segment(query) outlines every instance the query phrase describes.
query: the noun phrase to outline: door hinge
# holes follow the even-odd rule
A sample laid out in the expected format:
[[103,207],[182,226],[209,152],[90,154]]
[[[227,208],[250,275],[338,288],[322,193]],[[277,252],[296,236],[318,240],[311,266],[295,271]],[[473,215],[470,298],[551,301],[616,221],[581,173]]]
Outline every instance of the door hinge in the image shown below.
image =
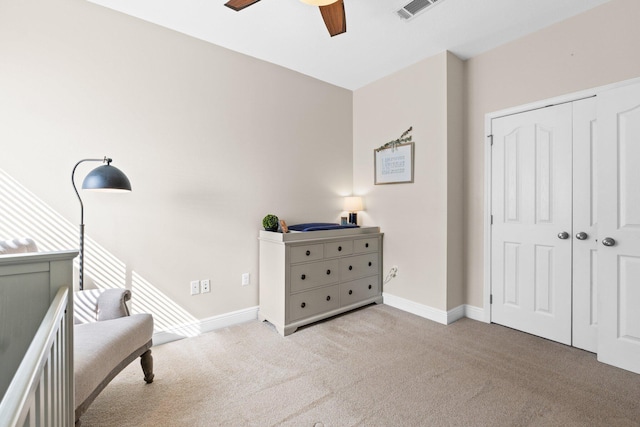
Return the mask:
[[490,304],[493,304],[493,296],[494,295],[490,294]]
[[493,215],[490,215],[490,225],[493,225]]
[[490,140],[490,145],[493,146],[493,135],[489,135],[487,136]]

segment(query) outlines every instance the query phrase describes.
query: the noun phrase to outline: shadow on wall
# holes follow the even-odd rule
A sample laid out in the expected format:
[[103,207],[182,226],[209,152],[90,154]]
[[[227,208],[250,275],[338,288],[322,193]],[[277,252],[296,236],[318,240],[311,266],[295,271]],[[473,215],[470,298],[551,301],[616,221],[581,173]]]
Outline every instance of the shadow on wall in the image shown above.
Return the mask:
[[[167,332],[187,337],[196,336],[201,332],[197,319],[190,314],[136,272],[132,270],[128,281],[126,264],[120,260],[91,238],[85,234],[85,276],[90,279],[94,286],[99,289],[119,288],[126,287],[132,290],[132,313],[152,313],[155,325],[155,332]],[[79,248],[79,229],[55,211],[0,168],[0,239],[7,239],[19,237],[29,237],[35,240],[40,251],[56,251]],[[78,271],[78,257],[74,262],[74,268]]]

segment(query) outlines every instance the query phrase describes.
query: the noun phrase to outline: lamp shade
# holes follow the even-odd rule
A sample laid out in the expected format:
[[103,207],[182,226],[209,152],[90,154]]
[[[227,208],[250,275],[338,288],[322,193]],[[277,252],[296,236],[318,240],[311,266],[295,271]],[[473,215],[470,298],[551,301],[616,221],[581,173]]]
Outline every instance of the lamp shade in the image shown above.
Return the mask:
[[85,178],[82,185],[83,189],[103,191],[130,191],[132,190],[130,182],[127,176],[122,171],[115,167],[108,164],[97,167],[92,170]]
[[345,197],[344,204],[344,210],[349,212],[353,212],[362,211],[363,209],[362,198],[358,196],[352,196],[348,197]]

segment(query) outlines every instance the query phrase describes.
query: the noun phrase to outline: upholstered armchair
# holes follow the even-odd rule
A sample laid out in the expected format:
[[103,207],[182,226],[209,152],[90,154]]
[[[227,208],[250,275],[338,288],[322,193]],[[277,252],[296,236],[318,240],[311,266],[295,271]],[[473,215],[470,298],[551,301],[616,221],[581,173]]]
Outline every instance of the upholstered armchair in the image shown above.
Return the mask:
[[131,291],[124,289],[109,289],[107,290],[87,290],[76,292],[74,296],[74,363],[75,385],[75,415],[77,421],[97,396],[117,374],[134,360],[140,357],[145,383],[151,383],[154,377],[151,352],[153,329],[153,319],[149,313],[130,315],[127,303],[131,297]]

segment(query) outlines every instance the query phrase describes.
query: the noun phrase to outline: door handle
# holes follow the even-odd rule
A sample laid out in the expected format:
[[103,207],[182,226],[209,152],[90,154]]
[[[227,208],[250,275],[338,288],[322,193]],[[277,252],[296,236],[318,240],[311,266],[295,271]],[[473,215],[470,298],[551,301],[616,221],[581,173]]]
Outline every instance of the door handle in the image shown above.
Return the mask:
[[584,240],[588,239],[588,234],[584,232],[578,232],[575,237],[579,240]]
[[569,238],[569,233],[565,232],[567,231],[563,231],[559,233],[558,234],[558,238],[564,240]]
[[602,240],[603,245],[610,247],[615,245],[616,243],[615,239],[614,239],[610,237],[607,237]]

